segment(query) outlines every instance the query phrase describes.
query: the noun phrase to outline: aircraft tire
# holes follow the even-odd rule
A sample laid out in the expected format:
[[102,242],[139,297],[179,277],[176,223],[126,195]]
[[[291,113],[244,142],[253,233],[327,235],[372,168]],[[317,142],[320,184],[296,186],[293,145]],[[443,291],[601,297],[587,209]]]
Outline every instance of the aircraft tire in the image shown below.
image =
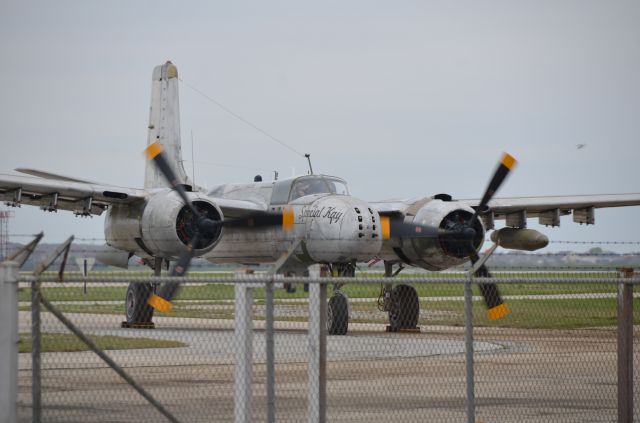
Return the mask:
[[125,314],[128,324],[143,323],[151,323],[154,309],[148,305],[147,301],[152,291],[152,287],[150,284],[134,283],[130,283],[127,289],[125,300]]
[[330,299],[328,303],[327,312],[327,330],[330,335],[346,335],[348,328],[349,315],[348,304],[348,297],[342,291],[336,291]]
[[391,298],[392,304],[389,313],[389,320],[392,332],[402,329],[412,329],[417,326],[419,315],[419,300],[416,289],[411,286],[402,284],[394,287],[391,293]]

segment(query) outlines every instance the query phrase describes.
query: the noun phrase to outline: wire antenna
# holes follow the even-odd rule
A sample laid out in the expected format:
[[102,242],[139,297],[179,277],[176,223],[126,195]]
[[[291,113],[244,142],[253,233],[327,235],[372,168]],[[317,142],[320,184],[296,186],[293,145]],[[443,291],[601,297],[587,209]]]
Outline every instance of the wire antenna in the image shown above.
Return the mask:
[[245,124],[249,126],[255,130],[261,133],[273,141],[288,149],[299,156],[303,158],[303,154],[281,140],[272,135],[233,111],[218,101],[214,99],[192,85],[180,78],[177,79],[191,89],[224,111]]
[[194,150],[194,143],[193,130],[191,130],[191,146],[192,166],[192,182],[194,186],[194,190],[196,185],[195,178],[195,169]]

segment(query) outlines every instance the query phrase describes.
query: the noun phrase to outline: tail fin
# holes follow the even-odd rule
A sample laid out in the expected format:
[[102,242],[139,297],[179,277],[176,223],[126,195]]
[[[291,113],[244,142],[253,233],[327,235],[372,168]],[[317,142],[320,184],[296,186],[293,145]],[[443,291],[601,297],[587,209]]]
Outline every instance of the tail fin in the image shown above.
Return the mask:
[[[150,112],[148,131],[148,145],[158,141],[163,145],[167,160],[174,170],[176,176],[181,183],[191,186],[191,182],[188,178],[182,162],[180,131],[180,120],[178,90],[178,74],[176,66],[168,60],[166,63],[155,67],[153,71]],[[160,188],[170,186],[151,161],[147,161],[145,175],[144,188]]]

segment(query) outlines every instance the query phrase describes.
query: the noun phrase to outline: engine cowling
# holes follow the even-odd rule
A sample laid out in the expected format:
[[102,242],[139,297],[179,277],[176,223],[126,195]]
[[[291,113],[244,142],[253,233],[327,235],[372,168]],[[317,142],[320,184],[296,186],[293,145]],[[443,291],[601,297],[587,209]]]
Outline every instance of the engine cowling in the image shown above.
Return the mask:
[[[170,260],[175,259],[185,250],[187,244],[192,240],[194,233],[194,217],[189,207],[184,204],[176,192],[171,190],[165,190],[155,194],[142,206],[122,206],[112,209],[106,217],[105,234],[108,244],[116,248],[134,252],[141,257],[151,256],[162,257]],[[223,214],[219,207],[205,196],[196,193],[188,192],[188,197],[201,214],[209,219],[219,221],[223,219]],[[196,255],[202,255],[213,249],[219,241],[222,234],[222,227],[218,227],[213,233],[201,235],[199,244],[194,247]]]
[[[433,271],[443,270],[464,263],[469,255],[468,248],[468,241],[462,242],[459,236],[452,235],[463,227],[463,223],[469,221],[474,213],[473,209],[465,204],[454,201],[443,201],[439,199],[431,199],[416,211],[414,216],[405,216],[405,222],[436,227],[450,234],[442,234],[432,238],[415,238],[392,240],[385,250],[391,248],[396,257],[415,265]],[[474,225],[475,237],[472,242],[477,251],[483,245],[485,230],[479,218]]]

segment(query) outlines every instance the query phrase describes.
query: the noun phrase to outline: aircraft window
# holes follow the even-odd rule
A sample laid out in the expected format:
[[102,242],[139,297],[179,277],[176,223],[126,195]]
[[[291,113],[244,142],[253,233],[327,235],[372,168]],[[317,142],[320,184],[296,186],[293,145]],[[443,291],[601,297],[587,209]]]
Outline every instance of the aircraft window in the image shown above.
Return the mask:
[[347,185],[338,180],[328,179],[321,177],[304,177],[306,178],[301,178],[296,181],[291,192],[291,201],[307,195],[318,194],[329,194],[348,195]]
[[330,187],[330,192],[335,194],[342,195],[349,195],[348,190],[346,184],[340,181],[336,180],[329,180],[327,181]]
[[315,187],[312,188],[311,180],[307,179],[301,179],[296,182],[293,188],[291,195],[292,200],[308,195],[315,193],[314,191]]
[[273,185],[273,190],[272,192],[270,204],[285,204],[288,200],[292,182],[291,180],[284,180],[278,181]]

